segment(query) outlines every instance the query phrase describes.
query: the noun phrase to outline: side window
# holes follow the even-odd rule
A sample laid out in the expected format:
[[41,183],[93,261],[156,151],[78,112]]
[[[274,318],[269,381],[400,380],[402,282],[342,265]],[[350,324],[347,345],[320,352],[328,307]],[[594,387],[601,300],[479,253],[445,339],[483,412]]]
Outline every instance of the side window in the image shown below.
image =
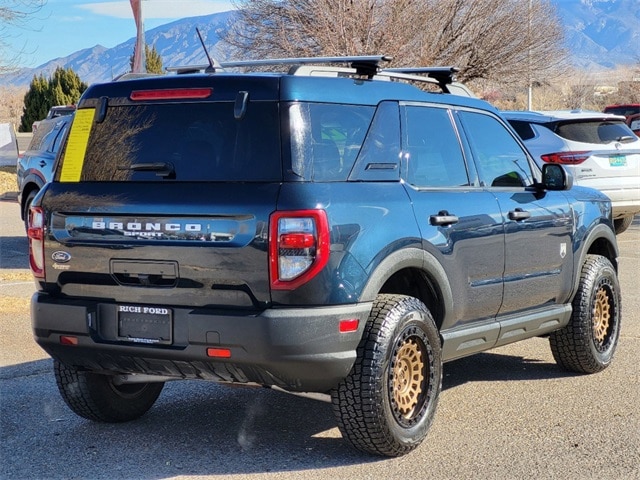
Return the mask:
[[471,147],[482,185],[492,187],[524,187],[533,183],[532,172],[525,152],[507,129],[495,118],[489,115],[465,111],[461,111],[460,114],[466,135]]
[[403,155],[407,162],[405,176],[408,183],[417,187],[447,187],[466,186],[470,184],[464,159],[458,137],[454,129],[448,110],[441,108],[422,106],[408,106],[404,109],[403,122]]
[[397,102],[385,101],[379,104],[360,150],[354,168],[348,180],[367,181],[398,181],[400,177],[399,169],[400,159],[400,120]]

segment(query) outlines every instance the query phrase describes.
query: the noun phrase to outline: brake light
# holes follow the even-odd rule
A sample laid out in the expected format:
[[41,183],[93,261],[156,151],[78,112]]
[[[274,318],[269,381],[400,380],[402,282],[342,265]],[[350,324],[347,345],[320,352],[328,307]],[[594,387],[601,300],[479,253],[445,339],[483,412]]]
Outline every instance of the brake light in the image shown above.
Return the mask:
[[329,256],[329,232],[328,221],[324,210],[277,211],[270,216],[270,245],[269,255],[271,287],[278,290],[292,290],[307,282],[320,272],[328,262]]
[[40,278],[44,278],[45,274],[44,257],[44,215],[43,210],[39,207],[30,207],[27,235],[29,240],[29,253],[30,267],[34,276]]
[[208,98],[211,94],[213,90],[212,88],[184,88],[180,89],[165,89],[143,90],[136,90],[131,92],[130,99],[134,101],[153,100],[193,99],[201,99]]
[[560,152],[541,155],[543,162],[552,163],[574,165],[580,164],[587,160],[590,156],[591,152],[585,151],[575,151],[571,152]]

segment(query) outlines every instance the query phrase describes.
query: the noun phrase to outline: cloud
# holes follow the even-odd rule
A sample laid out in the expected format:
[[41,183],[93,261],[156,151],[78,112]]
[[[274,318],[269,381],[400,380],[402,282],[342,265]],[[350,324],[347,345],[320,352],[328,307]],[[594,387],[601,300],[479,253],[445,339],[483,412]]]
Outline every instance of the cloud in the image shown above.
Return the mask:
[[[233,7],[230,0],[143,0],[142,4],[143,20],[148,19],[171,19],[205,15],[231,10]],[[125,0],[94,3],[85,3],[78,6],[95,14],[100,15],[118,18],[133,18],[130,2]]]

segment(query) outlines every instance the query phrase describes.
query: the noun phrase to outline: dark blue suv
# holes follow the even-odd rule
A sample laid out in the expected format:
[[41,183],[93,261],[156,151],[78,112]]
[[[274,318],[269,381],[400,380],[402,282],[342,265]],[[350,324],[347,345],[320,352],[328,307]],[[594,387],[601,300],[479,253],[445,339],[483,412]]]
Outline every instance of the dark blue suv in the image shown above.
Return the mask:
[[[118,422],[139,418],[153,405],[166,380],[191,379],[276,386],[289,391],[329,393],[342,435],[359,450],[387,456],[403,455],[418,446],[427,434],[440,393],[443,362],[535,336],[548,336],[555,359],[564,368],[578,372],[598,372],[610,363],[618,341],[621,318],[616,246],[609,199],[594,190],[572,187],[571,177],[558,165],[545,165],[541,172],[511,128],[488,103],[462,95],[467,91],[451,80],[454,69],[383,69],[384,56],[275,61],[292,67],[285,73],[231,73],[210,67],[206,73],[168,75],[91,86],[82,97],[53,179],[33,202],[29,227],[31,266],[39,287],[31,302],[35,340],[54,358],[55,376],[62,396],[73,412],[95,421]],[[247,62],[222,67],[252,67]]]

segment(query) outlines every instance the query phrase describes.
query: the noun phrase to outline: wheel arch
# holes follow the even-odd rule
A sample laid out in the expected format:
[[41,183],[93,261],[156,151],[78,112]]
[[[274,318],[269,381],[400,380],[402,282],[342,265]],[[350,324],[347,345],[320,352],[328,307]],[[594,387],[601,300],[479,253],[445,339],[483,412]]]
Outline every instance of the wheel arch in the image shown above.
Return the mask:
[[618,271],[618,261],[619,253],[615,234],[611,228],[604,224],[600,224],[590,231],[582,241],[583,246],[580,252],[579,259],[575,266],[575,270],[573,290],[574,294],[578,289],[580,278],[580,272],[586,260],[587,255],[591,254],[600,255],[608,259],[612,264],[617,274]]
[[32,176],[26,180],[22,187],[20,194],[19,200],[21,220],[25,220],[24,213],[25,203],[31,192],[37,192],[42,189],[43,184],[37,181],[38,177]]
[[439,330],[447,315],[453,311],[453,293],[444,268],[432,254],[417,248],[404,248],[385,257],[376,267],[370,276],[361,296],[361,301],[372,301],[379,293],[408,295],[419,299],[428,307]]

